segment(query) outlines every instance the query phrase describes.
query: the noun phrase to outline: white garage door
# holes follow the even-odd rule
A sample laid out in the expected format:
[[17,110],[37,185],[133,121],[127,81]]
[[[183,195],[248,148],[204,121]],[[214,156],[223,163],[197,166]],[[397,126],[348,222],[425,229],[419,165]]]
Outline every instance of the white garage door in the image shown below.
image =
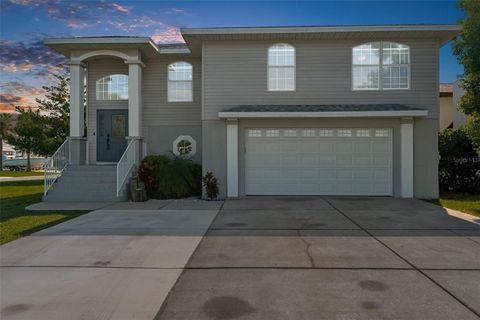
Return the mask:
[[245,186],[247,195],[392,195],[392,128],[267,128],[250,128],[245,131],[246,136],[245,165]]

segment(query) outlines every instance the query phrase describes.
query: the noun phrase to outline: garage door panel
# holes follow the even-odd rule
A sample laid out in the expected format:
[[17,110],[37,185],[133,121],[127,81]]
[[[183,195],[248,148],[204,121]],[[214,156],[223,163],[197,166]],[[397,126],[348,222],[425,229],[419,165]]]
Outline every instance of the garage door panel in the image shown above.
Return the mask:
[[280,140],[283,144],[282,152],[285,153],[295,152],[295,153],[300,151],[299,148],[298,142],[296,142],[292,140]]
[[335,170],[336,174],[336,176],[335,176],[337,180],[346,180],[351,181],[353,178],[353,170],[351,169],[347,169],[339,168]]
[[300,147],[300,152],[303,153],[310,154],[314,154],[318,153],[318,143],[315,141],[301,141],[303,142],[299,143]]
[[372,152],[375,153],[388,153],[390,149],[390,141],[374,141],[373,144]]
[[365,180],[369,182],[374,178],[373,171],[372,169],[361,169],[359,168],[354,171],[354,175],[353,176],[354,180],[359,181]]
[[344,141],[337,141],[336,144],[336,152],[339,153],[352,153],[353,151],[353,144],[352,142]]
[[314,168],[318,166],[317,156],[314,154],[303,154],[305,155],[301,155],[300,162],[300,164],[304,167]]
[[373,160],[372,156],[368,155],[356,155],[353,160],[354,160],[354,162],[353,164],[357,166],[370,166],[373,164]]
[[353,156],[349,154],[350,155],[338,155],[336,156],[336,160],[335,164],[341,166],[348,166],[353,164]]
[[379,181],[381,182],[390,181],[390,179],[391,173],[390,168],[374,168],[373,171],[374,176],[373,178],[375,182]]
[[318,164],[321,165],[335,165],[336,160],[336,156],[334,155],[319,155],[318,158]]
[[317,139],[317,145],[319,153],[334,153],[335,151],[335,142],[326,140],[324,141],[318,141]]
[[391,187],[389,183],[379,184],[381,183],[376,183],[373,185],[374,191],[373,189],[373,193],[380,195],[390,195],[391,193],[390,188],[391,190]]
[[[261,129],[247,129],[246,139],[245,170],[245,182],[246,194],[287,195],[392,195],[392,140],[391,129],[366,128],[362,129],[328,128]],[[251,137],[248,132],[253,132]]]
[[390,164],[390,157],[389,157],[386,155],[374,155],[373,158],[373,166],[389,166]]
[[334,180],[335,178],[335,171],[330,168],[320,168],[317,170],[317,174],[316,177],[319,181],[330,180]]
[[357,141],[354,145],[354,152],[357,153],[370,153],[372,148],[371,147],[372,143],[369,141]]

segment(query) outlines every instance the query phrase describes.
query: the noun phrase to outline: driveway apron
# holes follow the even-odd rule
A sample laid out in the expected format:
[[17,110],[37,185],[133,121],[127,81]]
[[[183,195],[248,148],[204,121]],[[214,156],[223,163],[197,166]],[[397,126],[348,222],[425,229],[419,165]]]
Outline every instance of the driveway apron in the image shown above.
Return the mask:
[[[221,203],[199,206],[203,210],[193,210],[192,203],[167,203],[157,204],[155,209],[145,210],[134,209],[132,204],[115,204],[110,208],[94,211],[77,218],[7,244],[1,247],[1,319],[30,319],[49,320],[62,319],[153,319],[215,216]],[[159,208],[174,205],[172,210]],[[149,207],[145,203],[140,207]]]
[[156,318],[169,320],[186,319],[435,319],[479,319],[480,309],[479,291],[480,285],[480,244],[478,240],[479,226],[448,215],[443,208],[416,199],[372,198],[269,198],[257,197],[234,200],[227,200],[193,255]]

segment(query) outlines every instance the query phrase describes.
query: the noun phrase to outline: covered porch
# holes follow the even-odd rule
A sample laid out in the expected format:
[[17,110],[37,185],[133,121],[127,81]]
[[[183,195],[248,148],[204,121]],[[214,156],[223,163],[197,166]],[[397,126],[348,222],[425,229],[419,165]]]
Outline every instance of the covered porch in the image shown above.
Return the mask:
[[[100,177],[112,174],[116,187],[109,187],[104,184],[98,185],[103,189],[107,188],[116,193],[117,197],[121,195],[129,178],[140,162],[146,152],[146,147],[142,130],[142,70],[145,66],[143,59],[156,54],[159,50],[149,38],[129,37],[117,37],[113,38],[82,38],[48,39],[44,43],[69,58],[70,76],[70,135],[63,145],[51,157],[46,167],[45,196],[66,170],[76,172],[79,180],[83,172],[94,181],[94,171]],[[90,67],[92,65],[101,65],[105,73],[101,78],[96,79],[97,75]],[[110,88],[115,88],[117,92],[122,85],[122,96],[115,92],[110,92]],[[93,170],[92,166],[105,166],[105,173],[101,169]],[[118,67],[111,69],[111,64]]]

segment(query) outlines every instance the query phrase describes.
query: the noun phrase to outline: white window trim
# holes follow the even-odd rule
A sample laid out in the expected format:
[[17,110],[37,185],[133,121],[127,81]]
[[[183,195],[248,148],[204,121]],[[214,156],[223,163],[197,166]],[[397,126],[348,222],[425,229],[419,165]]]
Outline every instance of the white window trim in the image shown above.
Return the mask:
[[[411,90],[411,47],[405,44],[391,41],[376,41],[360,44],[352,48],[351,53],[351,87],[352,91],[379,91],[402,90]],[[383,85],[382,69],[383,65],[383,43],[393,43],[402,45],[408,47],[408,55],[409,59],[408,68],[408,84],[407,88],[384,88]],[[353,67],[363,67],[377,67],[378,65],[379,71],[378,88],[354,88],[354,78]],[[373,43],[377,42],[380,44],[379,55],[379,64],[377,65],[368,64],[362,65],[357,65],[353,63],[353,51],[356,47],[367,44]],[[394,65],[386,65],[392,67],[407,66],[403,64],[396,64]]]
[[[129,89],[129,75],[121,73],[112,73],[114,74],[109,74],[101,77],[96,80],[95,83],[95,100],[98,101],[128,101],[129,99],[130,94]],[[125,99],[100,99],[99,96],[98,85],[99,81],[100,81],[108,77],[117,76],[126,76],[127,78],[127,98]],[[110,93],[106,94],[109,96],[112,94]],[[107,92],[105,91],[101,90],[103,91],[101,92]]]
[[[167,102],[170,103],[178,103],[193,102],[194,93],[193,82],[193,66],[194,65],[189,62],[180,60],[179,61],[175,61],[167,65]],[[190,83],[191,96],[191,100],[171,100],[169,94],[169,84],[170,82],[177,83],[183,82],[184,83]],[[192,80],[170,80],[169,77],[169,67],[174,64],[179,62],[186,63],[190,65],[192,70]]]
[[[274,43],[268,47],[267,52],[266,62],[267,66],[267,91],[270,92],[292,92],[296,91],[296,47],[288,43]],[[293,88],[291,89],[271,89],[270,87],[270,83],[269,74],[270,68],[293,68]],[[287,45],[293,48],[294,52],[294,64],[291,66],[270,66],[269,61],[269,56],[270,50],[273,46],[277,46],[275,45]]]
[[178,150],[178,143],[183,140],[186,140],[190,142],[191,143],[192,151],[188,154],[183,155],[186,156],[194,156],[196,153],[196,142],[194,138],[189,135],[180,135],[173,141],[172,146],[172,151],[175,155],[180,156],[182,156]]

